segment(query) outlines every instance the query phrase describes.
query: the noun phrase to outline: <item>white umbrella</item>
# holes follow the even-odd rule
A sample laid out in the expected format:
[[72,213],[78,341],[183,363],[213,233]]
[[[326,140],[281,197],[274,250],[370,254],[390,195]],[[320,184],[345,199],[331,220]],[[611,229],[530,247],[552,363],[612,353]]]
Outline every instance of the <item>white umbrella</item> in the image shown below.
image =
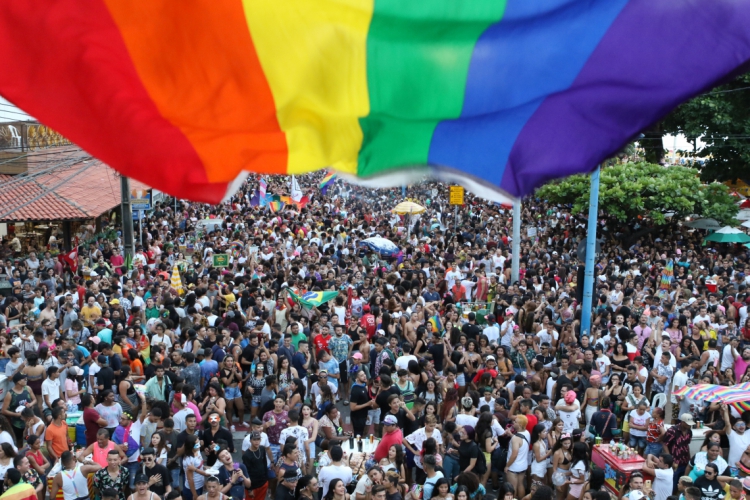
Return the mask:
[[696,229],[709,230],[718,230],[722,228],[721,224],[713,218],[702,218],[686,223],[685,225],[692,228]]
[[750,220],[744,222],[740,225],[747,228],[750,228]]
[[736,217],[738,220],[742,220],[745,221],[750,220],[750,209],[743,209],[738,212],[738,213]]
[[399,247],[389,240],[378,236],[367,238],[360,243],[367,246],[372,250],[381,255],[387,257],[391,257],[397,255],[400,251]]

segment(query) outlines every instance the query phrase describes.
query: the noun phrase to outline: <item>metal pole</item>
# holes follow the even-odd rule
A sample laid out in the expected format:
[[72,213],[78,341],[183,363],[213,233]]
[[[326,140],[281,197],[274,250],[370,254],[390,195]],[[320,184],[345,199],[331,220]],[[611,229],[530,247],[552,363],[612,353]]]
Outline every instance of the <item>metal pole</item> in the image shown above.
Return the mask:
[[586,249],[585,275],[584,279],[583,300],[581,312],[581,325],[580,327],[581,335],[589,335],[591,327],[591,317],[593,297],[595,256],[596,246],[596,240],[600,175],[600,167],[598,166],[591,176],[590,185],[590,200]]
[[143,209],[138,211],[139,217],[139,223],[140,243],[142,247],[143,245],[143,223],[144,213]]
[[457,232],[458,222],[458,205],[455,205],[454,208],[454,233]]
[[120,176],[121,192],[121,212],[123,232],[124,252],[125,256],[134,254],[133,221],[132,214],[132,210],[130,198],[129,180],[125,175]]
[[513,204],[513,223],[512,246],[512,272],[511,281],[514,283],[519,281],[520,255],[520,245],[521,207],[521,199],[516,199]]

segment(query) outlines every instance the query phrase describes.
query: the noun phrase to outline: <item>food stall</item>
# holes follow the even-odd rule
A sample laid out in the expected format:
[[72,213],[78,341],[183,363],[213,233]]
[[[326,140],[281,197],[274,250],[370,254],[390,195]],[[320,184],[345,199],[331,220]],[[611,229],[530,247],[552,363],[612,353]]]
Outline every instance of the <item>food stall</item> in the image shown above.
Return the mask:
[[629,482],[630,476],[634,471],[642,472],[644,477],[644,481],[653,480],[653,476],[649,475],[642,471],[645,460],[632,449],[621,444],[617,444],[613,446],[606,444],[598,444],[593,447],[592,456],[592,470],[600,469],[604,471],[605,477],[605,487],[613,494],[617,497],[624,486]]

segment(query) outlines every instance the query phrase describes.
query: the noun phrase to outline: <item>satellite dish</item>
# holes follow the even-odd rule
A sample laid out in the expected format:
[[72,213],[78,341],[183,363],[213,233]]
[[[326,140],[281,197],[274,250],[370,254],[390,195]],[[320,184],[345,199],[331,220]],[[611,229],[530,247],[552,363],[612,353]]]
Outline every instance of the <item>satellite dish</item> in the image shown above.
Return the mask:
[[[580,262],[585,262],[586,258],[586,252],[587,242],[584,238],[579,244],[577,248],[577,257]],[[601,254],[601,239],[597,239],[595,245],[595,255],[597,256]]]

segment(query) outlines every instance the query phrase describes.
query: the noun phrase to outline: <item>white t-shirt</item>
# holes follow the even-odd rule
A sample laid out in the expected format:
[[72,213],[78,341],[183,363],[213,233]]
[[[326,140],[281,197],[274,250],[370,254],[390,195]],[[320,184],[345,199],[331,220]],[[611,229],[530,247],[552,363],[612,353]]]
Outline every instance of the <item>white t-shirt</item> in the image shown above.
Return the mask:
[[598,370],[599,368],[600,373],[604,374],[607,368],[607,367],[611,365],[610,359],[605,356],[603,356],[598,358],[595,360]]
[[726,369],[734,367],[734,358],[732,355],[732,345],[726,345],[723,350],[721,365],[721,372],[723,373]]
[[475,427],[478,421],[478,417],[476,417],[466,414],[458,414],[455,421],[457,426],[464,426],[468,425],[472,427]]
[[[576,409],[571,412],[569,411],[557,410],[559,418],[560,418],[564,425],[563,432],[566,433],[571,433],[575,429],[580,428],[579,419],[581,415],[580,409],[580,405],[577,400],[575,402]],[[566,405],[564,399],[560,399],[556,405]]]
[[[629,413],[629,417],[632,418],[634,424],[641,426],[647,426],[648,421],[651,417],[651,415],[647,410],[643,415],[639,415],[637,411],[632,411]],[[648,431],[636,429],[631,426],[630,429],[630,435],[637,437],[645,437]]]
[[[427,438],[425,428],[421,428],[404,438],[409,443],[420,452],[424,442]],[[442,445],[442,437],[440,432],[436,430],[433,430],[431,437],[435,439],[437,445]],[[420,468],[423,469],[421,458],[418,454],[414,456],[414,463]]]
[[740,460],[744,452],[750,444],[750,432],[746,431],[741,435],[737,433],[733,428],[727,435],[730,447],[727,462],[731,466],[735,466],[734,464]]
[[493,324],[492,326],[488,326],[484,328],[483,333],[488,339],[489,343],[498,343],[500,336],[500,330],[497,324]]
[[653,484],[653,488],[655,495],[654,500],[665,500],[672,494],[673,486],[673,476],[674,472],[673,468],[670,467],[666,469],[655,469],[655,479]]
[[405,355],[397,358],[395,362],[395,366],[400,369],[408,370],[408,365],[410,360],[418,361],[417,357],[413,355]]
[[174,431],[177,433],[184,431],[186,429],[186,425],[185,421],[187,416],[191,414],[194,415],[194,411],[190,408],[186,407],[174,414],[173,418],[174,426]]
[[681,371],[683,370],[678,370],[673,377],[671,394],[671,401],[674,405],[678,402],[674,393],[676,391],[681,388],[685,386],[688,380],[688,374]]
[[42,384],[42,389],[43,409],[47,409],[49,407],[44,400],[44,396],[47,395],[50,402],[51,403],[60,397],[60,382],[59,378],[52,380],[47,377]]
[[349,485],[351,483],[352,475],[352,468],[341,465],[328,465],[321,469],[318,475],[318,479],[322,489],[322,497],[326,496],[330,482],[334,479],[341,478],[345,485]]

